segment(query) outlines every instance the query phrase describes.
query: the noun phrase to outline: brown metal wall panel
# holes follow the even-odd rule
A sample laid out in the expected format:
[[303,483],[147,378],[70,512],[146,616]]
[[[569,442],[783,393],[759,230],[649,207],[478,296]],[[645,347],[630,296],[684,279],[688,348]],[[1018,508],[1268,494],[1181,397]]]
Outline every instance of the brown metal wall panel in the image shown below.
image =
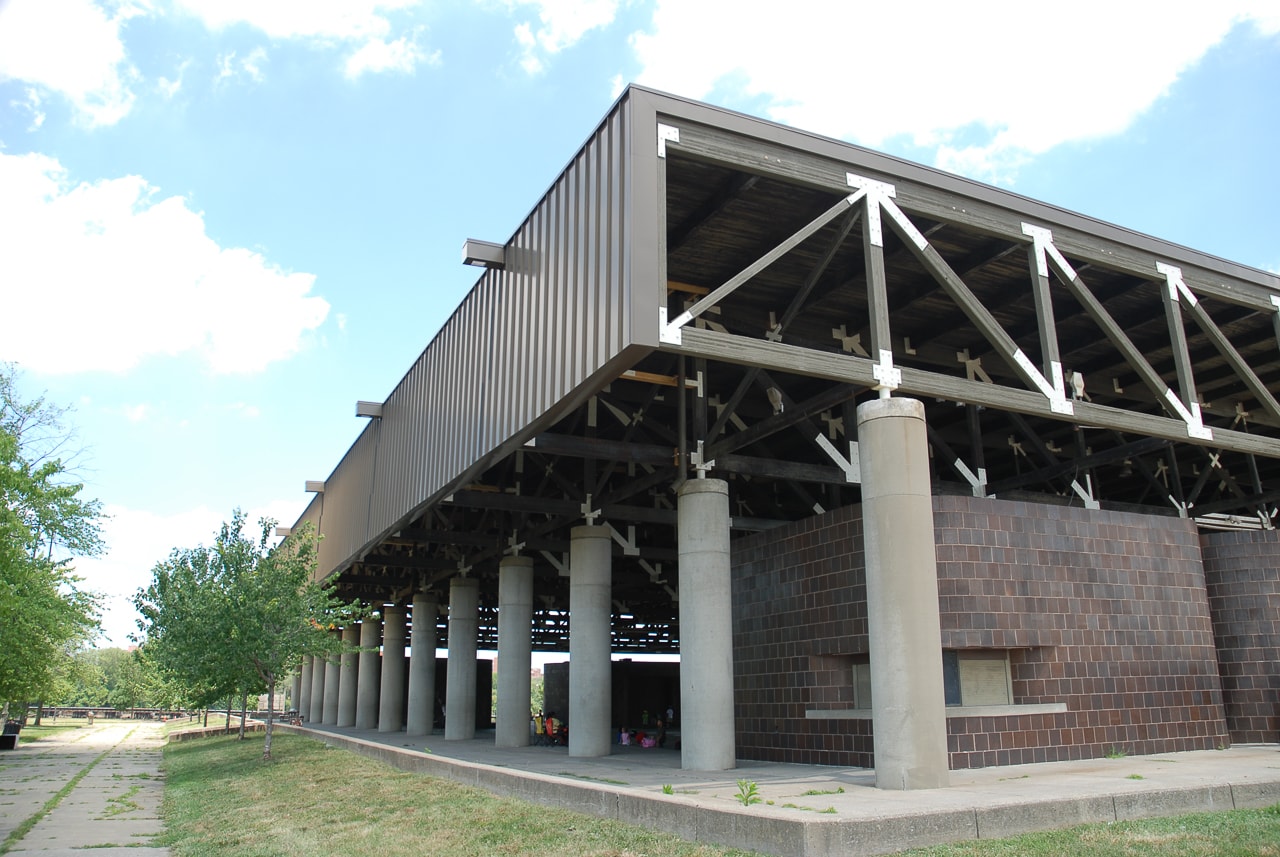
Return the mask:
[[369,515],[369,500],[379,432],[378,421],[372,421],[361,433],[342,461],[325,482],[320,522],[320,531],[324,537],[319,546],[319,566],[323,575],[342,564],[364,545]]
[[[486,272],[386,400],[381,420],[372,420],[328,479],[322,505],[318,497],[300,520],[314,520],[325,537],[321,544],[321,575],[326,575],[354,560],[362,549],[393,529],[469,471],[553,415],[553,410],[635,343],[633,306],[657,307],[661,293],[657,280],[643,284],[647,297],[636,303],[628,244],[635,205],[630,175],[636,139],[651,140],[652,128],[636,135],[628,96],[624,97],[573,159],[506,245],[506,270]],[[640,335],[645,344],[654,344],[655,318]]]

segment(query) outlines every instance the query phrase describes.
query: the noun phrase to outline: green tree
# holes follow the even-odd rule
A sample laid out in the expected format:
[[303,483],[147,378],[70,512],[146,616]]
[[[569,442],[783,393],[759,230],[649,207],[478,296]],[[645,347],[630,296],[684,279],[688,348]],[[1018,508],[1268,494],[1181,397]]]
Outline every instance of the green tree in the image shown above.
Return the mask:
[[11,364],[0,364],[0,702],[37,699],[51,691],[74,651],[97,632],[98,598],[82,589],[71,564],[74,558],[102,553],[100,503],[82,498],[83,485],[76,481],[67,463],[72,457],[73,434],[65,427],[66,410],[49,404],[42,397],[25,403],[16,391],[17,372]]
[[139,650],[130,651],[120,648],[82,649],[73,656],[74,666],[68,678],[69,690],[63,697],[50,697],[65,703],[98,707],[110,706],[119,710],[154,706],[153,691]]
[[[299,667],[304,655],[327,656],[340,649],[341,641],[328,631],[334,622],[358,616],[358,605],[343,603],[313,579],[316,565],[316,536],[307,525],[273,549],[268,545],[275,521],[260,521],[260,534],[255,540],[245,532],[245,516],[237,509],[230,523],[224,523],[213,546],[174,551],[168,560],[154,567],[152,584],[134,597],[142,618],[139,623],[146,636],[145,650],[161,671],[189,687],[203,705],[238,691],[241,695],[265,690],[273,701],[279,679]],[[270,760],[274,715],[269,705],[263,759]]]

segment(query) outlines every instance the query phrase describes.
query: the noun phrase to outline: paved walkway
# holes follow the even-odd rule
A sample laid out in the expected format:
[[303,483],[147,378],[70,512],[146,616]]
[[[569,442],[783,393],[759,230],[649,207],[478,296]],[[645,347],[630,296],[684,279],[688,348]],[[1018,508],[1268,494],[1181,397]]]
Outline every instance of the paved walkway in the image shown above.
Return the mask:
[[152,846],[149,841],[163,830],[159,812],[163,789],[160,766],[164,737],[157,722],[107,720],[90,727],[50,735],[35,742],[21,743],[17,750],[0,752],[0,843],[6,843],[12,832],[45,809],[47,813],[19,840],[9,843],[8,855],[39,855],[43,857],[84,857],[86,848],[99,857],[166,857],[169,849]]
[[[875,789],[872,770],[741,761],[736,770],[717,773],[681,770],[678,751],[614,746],[612,755],[601,758],[571,758],[564,747],[494,748],[492,731],[466,741],[445,741],[440,733],[423,739],[377,732],[311,726],[294,729],[403,768],[452,779],[504,794],[666,830],[685,838],[798,857],[828,857],[881,854],[912,847],[981,838],[995,838],[1092,822],[1108,822],[1180,813],[1263,807],[1280,803],[1280,744],[1240,745],[1230,749],[952,771],[950,788],[904,792]],[[737,799],[739,778],[756,783],[761,802],[745,808]]]

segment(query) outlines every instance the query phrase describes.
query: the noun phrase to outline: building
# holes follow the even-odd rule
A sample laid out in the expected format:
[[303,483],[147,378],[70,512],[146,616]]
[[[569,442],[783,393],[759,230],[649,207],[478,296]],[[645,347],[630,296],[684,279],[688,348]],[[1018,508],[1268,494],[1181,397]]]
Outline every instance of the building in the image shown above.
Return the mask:
[[[1280,402],[1280,278],[892,157],[682,99],[631,86],[507,241],[466,241],[463,257],[485,271],[386,401],[357,404],[368,424],[301,516],[322,532],[319,573],[345,595],[388,606],[382,620],[345,633],[385,652],[303,672],[302,699],[326,671],[381,729],[429,730],[431,698],[444,681],[445,737],[474,736],[476,648],[498,649],[498,746],[527,743],[529,651],[569,649],[570,754],[606,755],[620,720],[634,716],[613,686],[610,653],[678,652],[683,766],[725,770],[739,757],[875,767],[882,788],[944,786],[949,768],[1280,741]],[[448,646],[448,666],[402,656],[411,612],[414,652]],[[312,706],[325,721],[343,724],[342,704]]]

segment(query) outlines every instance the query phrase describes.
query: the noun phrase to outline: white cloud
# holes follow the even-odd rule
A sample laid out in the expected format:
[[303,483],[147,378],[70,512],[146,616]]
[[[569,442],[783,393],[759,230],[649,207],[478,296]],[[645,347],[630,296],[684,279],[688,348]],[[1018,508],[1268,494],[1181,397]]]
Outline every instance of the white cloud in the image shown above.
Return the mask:
[[984,177],[1007,177],[1022,160],[1060,144],[1119,133],[1154,102],[1236,24],[1249,19],[1265,34],[1280,32],[1280,12],[1266,3],[1184,5],[1173,15],[1165,4],[1081,0],[1065,15],[1059,7],[1001,0],[978,5],[949,2],[875,4],[795,0],[765,22],[753,14],[727,14],[723,4],[657,0],[651,31],[633,34],[631,43],[642,66],[640,83],[688,96],[738,104],[784,123],[878,147],[897,136],[933,150],[940,165]]
[[[107,516],[102,535],[109,551],[105,557],[77,559],[74,564],[77,573],[82,579],[84,588],[100,592],[104,597],[103,633],[105,645],[128,646],[130,636],[138,633],[136,622],[138,617],[131,600],[136,591],[150,584],[152,570],[156,564],[165,560],[174,548],[188,548],[212,544],[221,524],[231,517],[232,510],[212,510],[203,506],[170,514],[165,514],[108,504],[104,510]],[[256,533],[258,519],[265,517],[291,525],[302,511],[298,502],[278,500],[258,508],[247,510],[248,532]]]
[[157,89],[166,100],[171,99],[181,90],[186,71],[192,64],[192,59],[187,59],[178,67],[175,78],[172,80],[163,76],[159,77],[157,81]]
[[324,299],[309,295],[315,275],[286,272],[249,249],[221,247],[206,235],[202,216],[176,195],[164,198],[141,177],[132,176],[73,184],[57,160],[40,154],[0,155],[0,280],[6,287],[5,313],[0,314],[0,359],[17,361],[35,372],[125,371],[149,356],[196,353],[213,373],[256,372],[299,351],[306,336],[323,322],[330,307]]
[[31,119],[26,130],[31,131],[38,130],[44,123],[46,115],[42,108],[43,100],[38,89],[34,87],[25,87],[22,99],[11,99],[9,103],[12,109],[29,112]]
[[522,52],[520,64],[530,75],[542,71],[550,57],[575,44],[591,30],[608,26],[616,17],[619,0],[507,0],[507,6],[514,11],[530,6],[535,8],[538,20],[536,26],[528,21],[522,22],[515,27],[515,35]]
[[[354,48],[344,63],[344,76],[353,79],[370,72],[411,72],[420,64],[439,65],[440,51],[426,51],[421,42],[421,28],[399,35],[391,18],[398,13],[409,12],[421,5],[422,0],[272,0],[177,0],[177,7],[196,17],[210,30],[220,30],[240,23],[254,28],[274,39],[300,40],[316,46]],[[235,54],[220,59],[220,79],[231,76],[235,69],[228,64]],[[242,69],[252,73],[255,69],[244,63]]]
[[440,65],[441,55],[438,50],[428,53],[418,42],[417,34],[410,36],[403,36],[391,42],[378,38],[372,38],[350,56],[345,63],[344,74],[348,79],[355,79],[367,72],[377,73],[391,71],[411,74],[420,63],[432,66]]
[[0,80],[17,79],[68,98],[82,120],[93,126],[115,124],[129,112],[135,99],[132,87],[139,75],[127,58],[121,38],[122,24],[140,11],[136,5],[114,0],[96,4],[93,0],[11,0],[0,4]]
[[410,9],[421,5],[421,0],[269,0],[177,0],[178,7],[200,19],[206,27],[216,30],[243,23],[259,30],[272,38],[287,39],[307,39],[333,42],[360,41],[386,36],[392,29],[387,14]]
[[257,83],[262,83],[265,77],[262,67],[268,60],[267,52],[263,47],[257,46],[247,56],[240,58],[235,51],[221,55],[217,59],[218,72],[215,77],[215,84],[242,76],[247,77]]

